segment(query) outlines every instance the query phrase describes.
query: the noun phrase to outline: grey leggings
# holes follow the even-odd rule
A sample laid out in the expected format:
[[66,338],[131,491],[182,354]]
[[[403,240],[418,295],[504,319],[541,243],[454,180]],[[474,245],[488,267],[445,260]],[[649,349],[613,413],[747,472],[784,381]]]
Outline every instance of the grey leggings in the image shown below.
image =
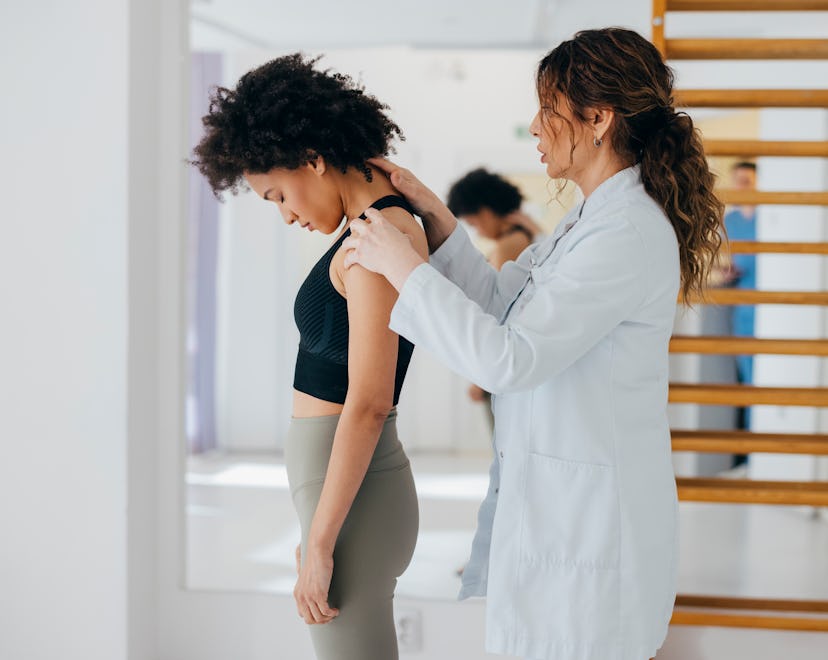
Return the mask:
[[[409,463],[396,433],[396,411],[392,410],[385,422],[368,470],[338,537],[334,552],[334,568],[328,603],[341,611],[331,623],[308,626],[318,660],[397,660],[398,654],[393,615],[393,597],[397,579],[409,564],[415,547],[419,523],[418,502]],[[309,529],[320,495],[340,415],[309,418],[292,418],[286,441],[285,457],[292,498],[300,520],[303,558]]]

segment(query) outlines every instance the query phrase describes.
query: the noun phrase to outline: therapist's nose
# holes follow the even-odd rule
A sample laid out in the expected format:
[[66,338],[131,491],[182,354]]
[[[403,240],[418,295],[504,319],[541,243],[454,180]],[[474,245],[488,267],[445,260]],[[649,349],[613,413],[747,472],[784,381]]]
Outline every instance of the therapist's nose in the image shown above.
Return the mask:
[[541,129],[540,120],[540,111],[538,111],[534,117],[530,125],[529,130],[530,134],[536,137],[540,137],[540,127]]

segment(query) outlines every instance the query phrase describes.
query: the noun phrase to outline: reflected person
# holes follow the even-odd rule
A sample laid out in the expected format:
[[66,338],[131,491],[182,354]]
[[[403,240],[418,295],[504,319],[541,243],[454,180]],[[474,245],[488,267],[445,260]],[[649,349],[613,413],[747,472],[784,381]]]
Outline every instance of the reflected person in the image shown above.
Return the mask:
[[[517,187],[502,176],[482,168],[477,168],[467,173],[451,185],[446,204],[454,216],[466,222],[479,236],[492,242],[492,248],[486,256],[488,262],[498,271],[506,262],[515,260],[534,240],[539,228],[535,223],[528,224],[524,218],[528,218],[521,210],[523,195]],[[490,434],[495,426],[491,408],[491,394],[473,382],[468,389],[469,399],[481,403],[485,411]]]

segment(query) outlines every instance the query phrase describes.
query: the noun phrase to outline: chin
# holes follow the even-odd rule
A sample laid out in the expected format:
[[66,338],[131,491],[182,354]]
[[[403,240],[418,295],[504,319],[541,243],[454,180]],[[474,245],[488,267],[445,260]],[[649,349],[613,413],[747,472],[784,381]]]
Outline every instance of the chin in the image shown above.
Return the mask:
[[554,164],[547,164],[546,171],[549,178],[554,179],[562,178],[564,171],[563,169],[559,167]]

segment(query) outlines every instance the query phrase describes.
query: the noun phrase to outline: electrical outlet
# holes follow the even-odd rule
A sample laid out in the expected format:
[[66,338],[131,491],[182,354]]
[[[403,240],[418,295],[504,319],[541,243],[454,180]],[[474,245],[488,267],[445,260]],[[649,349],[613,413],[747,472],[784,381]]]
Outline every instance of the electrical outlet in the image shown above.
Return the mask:
[[422,618],[420,610],[412,608],[395,608],[394,615],[399,652],[412,653],[420,652],[422,649]]

